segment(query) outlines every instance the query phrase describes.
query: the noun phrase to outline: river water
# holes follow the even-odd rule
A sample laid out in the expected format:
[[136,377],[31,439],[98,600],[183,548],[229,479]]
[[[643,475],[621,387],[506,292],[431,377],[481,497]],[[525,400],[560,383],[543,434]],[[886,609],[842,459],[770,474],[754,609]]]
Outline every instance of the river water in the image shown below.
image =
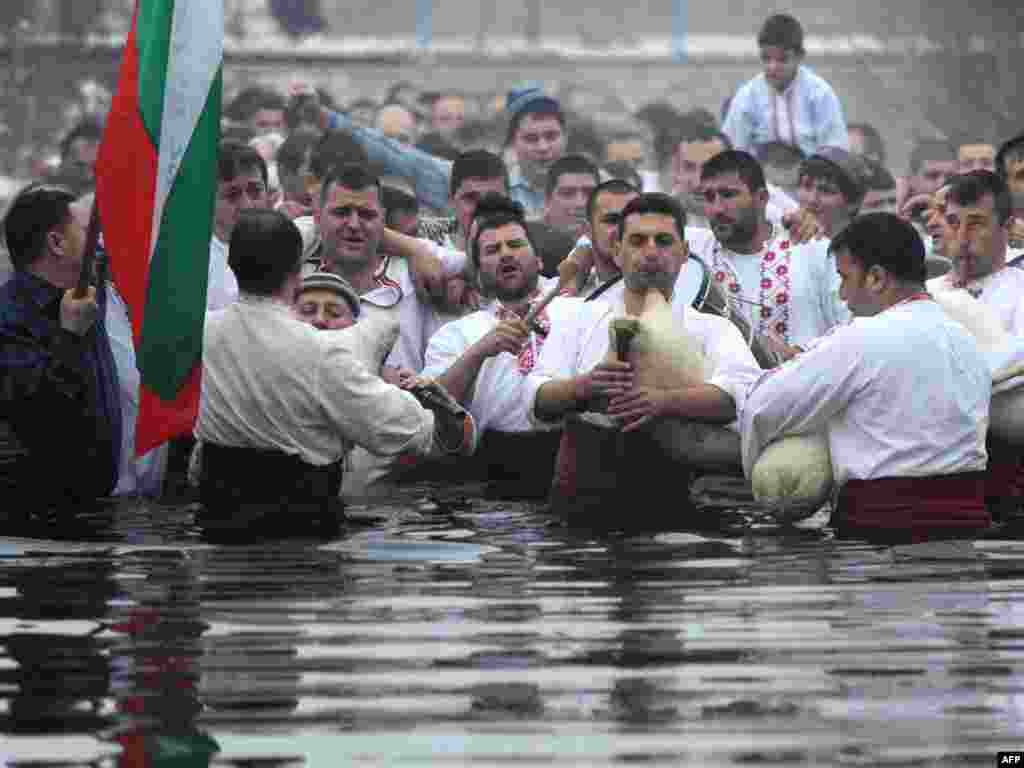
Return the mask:
[[997,751],[1024,747],[1024,542],[1008,538],[897,547],[834,540],[819,517],[793,528],[737,518],[717,529],[687,530],[685,523],[648,533],[570,529],[538,505],[485,500],[471,489],[410,487],[384,504],[352,509],[361,520],[329,538],[228,545],[203,543],[190,509],[133,502],[59,540],[0,536],[0,753],[10,766],[228,766],[455,765],[930,766],[995,765]]

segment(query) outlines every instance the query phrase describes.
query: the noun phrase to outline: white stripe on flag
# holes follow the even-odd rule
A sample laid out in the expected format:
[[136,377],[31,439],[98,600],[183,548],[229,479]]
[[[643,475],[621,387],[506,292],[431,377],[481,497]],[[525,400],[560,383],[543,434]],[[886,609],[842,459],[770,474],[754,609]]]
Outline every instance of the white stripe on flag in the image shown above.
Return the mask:
[[151,238],[150,260],[159,241],[159,231],[165,204],[194,131],[206,103],[210,88],[222,63],[224,39],[224,0],[175,0],[174,5],[164,98]]

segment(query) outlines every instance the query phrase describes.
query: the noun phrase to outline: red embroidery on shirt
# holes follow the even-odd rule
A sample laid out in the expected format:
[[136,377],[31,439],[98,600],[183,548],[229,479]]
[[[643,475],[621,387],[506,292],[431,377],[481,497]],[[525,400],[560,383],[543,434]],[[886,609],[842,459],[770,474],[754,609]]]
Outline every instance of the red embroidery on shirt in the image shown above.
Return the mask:
[[[792,343],[787,335],[790,325],[790,310],[789,293],[791,289],[791,241],[785,240],[776,245],[771,241],[765,242],[765,250],[759,261],[760,273],[759,296],[742,296],[746,303],[745,307],[741,297],[741,288],[738,275],[728,258],[722,254],[722,245],[716,240],[712,254],[711,265],[716,281],[728,287],[730,310],[740,315],[756,321],[757,333],[764,334],[773,331],[782,335],[786,343]],[[759,305],[759,311],[752,312],[750,304]]]

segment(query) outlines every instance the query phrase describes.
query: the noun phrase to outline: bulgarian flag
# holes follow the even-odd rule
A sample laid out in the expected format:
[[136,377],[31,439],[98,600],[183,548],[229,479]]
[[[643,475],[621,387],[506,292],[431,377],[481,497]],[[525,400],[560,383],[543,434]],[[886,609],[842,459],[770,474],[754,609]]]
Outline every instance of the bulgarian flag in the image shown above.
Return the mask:
[[132,25],[124,49],[118,85],[97,158],[97,204],[113,281],[129,308],[141,381],[135,450],[138,456],[178,435],[191,433],[198,412],[203,328],[206,306],[209,252],[216,187],[221,103],[224,17],[223,0],[137,0]]

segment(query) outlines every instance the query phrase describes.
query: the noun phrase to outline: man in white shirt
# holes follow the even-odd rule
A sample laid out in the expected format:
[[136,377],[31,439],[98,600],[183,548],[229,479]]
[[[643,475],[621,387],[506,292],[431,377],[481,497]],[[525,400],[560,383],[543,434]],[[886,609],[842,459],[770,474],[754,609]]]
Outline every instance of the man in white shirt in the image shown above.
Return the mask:
[[802,64],[804,56],[804,36],[802,27],[796,19],[786,14],[779,14],[767,18],[757,38],[765,71],[742,86],[731,101],[722,129],[736,148],[751,151],[755,145],[775,141],[797,145],[807,155],[813,154],[819,147],[830,145],[847,149],[849,145],[846,123],[839,100],[829,84]]
[[[702,172],[702,182],[711,230],[692,230],[688,237],[690,248],[711,270],[712,278],[721,285],[732,311],[745,319],[759,336],[774,339],[792,354],[796,349],[848,319],[849,315],[838,294],[838,280],[825,240],[796,244],[785,230],[769,221],[765,211],[768,199],[762,168],[753,156],[740,150],[729,150],[718,155],[706,163]],[[675,301],[683,300],[678,291]]]
[[218,166],[218,178],[210,252],[207,293],[207,310],[218,310],[234,302],[238,296],[238,284],[234,274],[228,265],[229,253],[228,247],[233,229],[242,211],[252,208],[270,208],[268,192],[268,171],[266,163],[255,149],[243,143],[232,141],[223,141],[219,147]]
[[945,216],[949,241],[944,245],[953,265],[951,272],[928,282],[928,289],[933,292],[954,290],[967,292],[994,310],[1009,333],[1020,336],[1024,335],[1024,270],[1007,268],[1008,239],[1011,216],[1011,198],[1005,181],[992,172],[981,170],[957,176],[952,179],[945,195]]
[[[1011,212],[1011,198],[1005,181],[992,172],[981,170],[953,177],[945,195],[946,248],[953,265],[949,273],[928,282],[928,289],[935,294],[948,291],[968,293],[993,310],[1007,332],[1017,337],[1024,336],[1024,270],[1006,266]],[[1024,456],[1019,452],[993,438],[989,442],[988,486],[986,492],[999,518],[1018,509],[1024,501]]]
[[340,461],[352,442],[378,455],[428,454],[438,446],[462,443],[465,425],[425,410],[413,395],[388,384],[368,370],[353,353],[344,332],[323,332],[293,316],[292,306],[300,281],[303,242],[296,226],[277,211],[249,211],[241,216],[232,235],[231,265],[240,283],[240,299],[225,310],[209,314],[205,328],[201,399],[195,434],[203,444],[200,484],[204,526],[242,528],[263,521],[280,523],[282,514],[297,524],[313,519],[335,520],[342,469]]
[[541,298],[538,278],[542,262],[534,250],[520,208],[509,199],[507,209],[492,209],[479,220],[471,252],[483,291],[496,300],[487,307],[445,325],[429,340],[423,374],[436,378],[473,416],[480,439],[477,449],[477,462],[484,469],[491,495],[523,497],[545,496],[549,490],[559,435],[536,430],[528,414],[530,404],[525,395],[527,379],[552,327],[564,323],[580,309],[580,299],[556,298],[527,326],[524,319]]
[[[600,507],[635,520],[647,509],[657,518],[666,512],[655,502],[670,503],[674,514],[688,506],[688,469],[667,460],[643,427],[662,418],[728,424],[734,420],[744,391],[760,371],[737,329],[725,319],[684,307],[673,312],[681,327],[692,336],[708,362],[703,385],[667,389],[636,388],[629,363],[605,360],[609,349],[609,325],[615,317],[639,314],[648,291],[660,291],[668,300],[689,254],[684,236],[685,214],[676,199],[652,192],[633,199],[622,211],[616,260],[623,274],[623,291],[616,296],[585,303],[568,321],[553,327],[526,387],[531,416],[539,426],[564,424],[552,495],[555,506],[597,514]],[[629,508],[615,507],[617,501],[630,504]]]
[[400,324],[400,336],[386,362],[391,367],[419,372],[423,366],[423,353],[429,338],[443,322],[436,309],[417,295],[407,263],[404,259],[386,258],[380,246],[385,227],[379,178],[362,166],[346,165],[328,174],[321,191],[321,203],[317,218],[322,245],[320,270],[336,273],[347,281],[361,297],[362,309],[368,316],[383,313],[396,314]]
[[984,502],[986,454],[985,442],[991,387],[991,372],[973,335],[946,315],[924,289],[924,245],[911,225],[893,214],[877,213],[857,217],[830,245],[841,280],[841,294],[855,318],[779,368],[766,373],[747,394],[740,415],[744,465],[748,474],[763,448],[784,435],[826,431],[835,481],[840,490],[832,524],[843,533],[891,536],[912,540],[973,533],[992,523]]

